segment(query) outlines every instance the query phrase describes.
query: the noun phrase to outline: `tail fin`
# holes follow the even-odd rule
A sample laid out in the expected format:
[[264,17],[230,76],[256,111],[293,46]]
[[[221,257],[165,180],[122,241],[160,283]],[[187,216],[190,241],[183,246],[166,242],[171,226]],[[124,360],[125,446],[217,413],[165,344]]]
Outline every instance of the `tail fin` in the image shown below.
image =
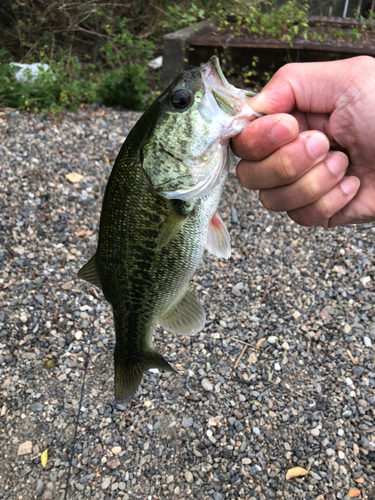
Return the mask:
[[150,351],[131,356],[121,355],[115,351],[115,397],[117,401],[122,401],[131,398],[136,391],[142,379],[143,373],[150,368],[156,368],[174,372],[177,373],[175,369],[155,350]]

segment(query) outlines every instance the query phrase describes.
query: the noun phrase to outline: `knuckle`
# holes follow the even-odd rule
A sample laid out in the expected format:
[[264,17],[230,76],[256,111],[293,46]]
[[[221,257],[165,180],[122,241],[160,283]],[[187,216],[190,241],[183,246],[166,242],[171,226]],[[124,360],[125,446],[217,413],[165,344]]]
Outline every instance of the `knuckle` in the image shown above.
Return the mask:
[[275,177],[284,183],[287,184],[295,180],[296,176],[296,169],[293,162],[290,157],[281,150],[278,150],[276,153],[275,162],[273,163],[274,173]]
[[277,211],[277,210],[274,204],[274,200],[271,194],[271,197],[268,192],[267,194],[267,191],[262,191],[262,189],[259,193],[259,198],[263,206],[267,209],[271,211]]

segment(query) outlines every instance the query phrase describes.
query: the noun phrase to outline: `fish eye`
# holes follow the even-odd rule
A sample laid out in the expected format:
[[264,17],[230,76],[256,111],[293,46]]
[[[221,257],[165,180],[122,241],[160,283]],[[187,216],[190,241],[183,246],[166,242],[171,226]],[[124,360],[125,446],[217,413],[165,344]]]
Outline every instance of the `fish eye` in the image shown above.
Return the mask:
[[181,109],[185,108],[190,104],[191,100],[191,94],[188,90],[184,89],[180,89],[173,93],[173,94],[171,98],[172,105],[176,108]]

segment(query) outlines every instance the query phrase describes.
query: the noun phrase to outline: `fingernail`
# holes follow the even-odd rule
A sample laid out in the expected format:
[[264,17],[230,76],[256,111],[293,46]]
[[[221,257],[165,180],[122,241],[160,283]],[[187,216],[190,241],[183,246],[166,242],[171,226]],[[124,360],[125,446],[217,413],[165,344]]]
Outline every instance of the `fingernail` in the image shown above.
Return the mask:
[[348,165],[348,158],[344,153],[340,152],[335,152],[330,154],[326,157],[325,161],[329,169],[333,175],[338,176],[340,175],[347,169]]
[[340,187],[344,193],[348,196],[350,196],[358,190],[359,186],[360,183],[358,178],[354,177],[349,177],[345,179],[340,183]]
[[324,155],[328,152],[329,148],[329,143],[327,138],[323,134],[315,133],[315,134],[307,136],[303,134],[300,135],[307,139],[306,146],[308,152],[312,158],[317,159]]
[[270,135],[273,140],[278,143],[282,144],[292,140],[296,135],[294,130],[291,124],[286,121],[278,121],[271,127],[270,131]]

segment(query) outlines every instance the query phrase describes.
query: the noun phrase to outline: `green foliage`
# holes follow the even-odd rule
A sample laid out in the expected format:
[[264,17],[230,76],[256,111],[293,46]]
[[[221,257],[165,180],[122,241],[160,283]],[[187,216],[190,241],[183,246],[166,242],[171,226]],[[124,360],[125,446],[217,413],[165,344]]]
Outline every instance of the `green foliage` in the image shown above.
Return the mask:
[[[167,6],[164,16],[164,20],[160,23],[162,28],[168,31],[175,31],[192,25],[204,19],[206,14],[205,10],[199,7],[193,3],[190,8],[186,9],[181,7],[178,5],[174,6],[170,5]],[[214,12],[211,13],[214,15]]]
[[144,109],[147,101],[144,96],[149,94],[149,85],[146,77],[144,68],[140,65],[124,65],[121,69],[109,71],[103,76],[102,80],[97,89],[98,100],[105,105],[110,106],[119,105],[125,108],[140,111]]
[[81,77],[79,66],[76,61],[71,58],[67,64],[52,63],[51,71],[39,68],[37,76],[32,80],[31,74],[23,73],[28,77],[28,81],[24,82],[18,82],[15,76],[18,67],[5,63],[0,63],[0,106],[6,106],[35,111],[58,113],[65,109],[75,109],[79,106],[81,102],[94,102],[95,98],[94,85]]
[[297,0],[290,0],[279,7],[277,0],[266,0],[253,3],[244,0],[240,0],[231,4],[218,2],[217,9],[215,17],[219,20],[219,24],[222,28],[231,30],[235,36],[248,32],[255,36],[272,37],[283,41],[287,41],[291,43],[294,38],[299,37],[307,38],[307,32],[308,22],[307,15],[309,7],[307,3],[302,3]]

